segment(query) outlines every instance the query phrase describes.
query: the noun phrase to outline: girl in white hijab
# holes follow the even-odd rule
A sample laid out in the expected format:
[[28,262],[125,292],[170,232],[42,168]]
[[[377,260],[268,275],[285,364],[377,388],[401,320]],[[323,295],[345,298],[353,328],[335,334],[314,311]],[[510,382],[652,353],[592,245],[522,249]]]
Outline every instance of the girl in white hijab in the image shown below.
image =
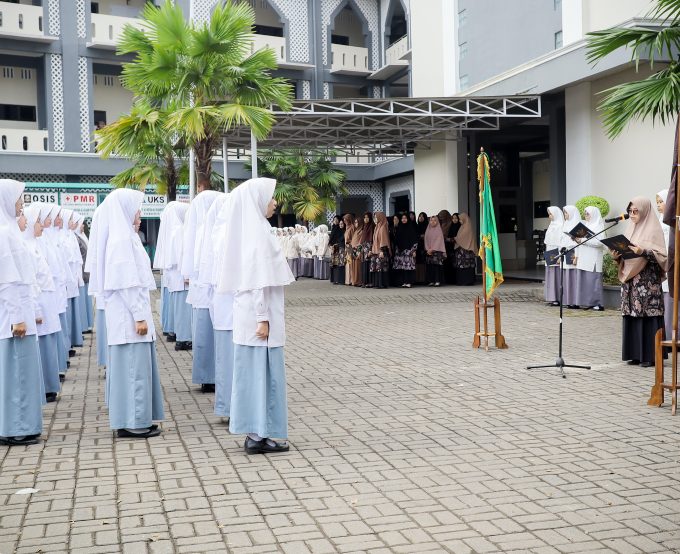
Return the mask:
[[0,179],[0,405],[0,444],[12,446],[36,444],[42,431],[42,405],[46,402],[41,369],[36,324],[36,310],[34,292],[37,283],[33,258],[21,236],[16,218],[20,215],[23,205],[24,184],[14,180]]
[[40,218],[40,206],[33,204],[26,208],[19,220],[19,226],[27,248],[33,258],[34,266],[36,270],[37,289],[36,294],[36,320],[38,341],[43,379],[47,402],[55,401],[60,390],[60,361],[58,353],[58,344],[61,328],[58,311],[58,298],[56,294],[53,277],[40,242],[43,230]]
[[182,269],[183,278],[189,281],[189,290],[186,301],[192,306],[192,383],[200,385],[203,392],[215,392],[215,361],[213,328],[209,311],[211,300],[209,294],[209,284],[200,282],[198,278],[199,274],[201,253],[204,247],[204,225],[207,214],[212,204],[222,193],[210,190],[206,190],[199,193],[191,203],[184,223]]
[[[164,227],[160,230],[161,246],[162,251],[159,262],[162,269],[169,296],[170,312],[168,316],[168,329],[163,328],[169,333],[167,338],[168,342],[180,341],[180,349],[190,348],[191,336],[191,314],[190,307],[186,302],[188,290],[181,272],[181,258],[183,238],[183,225],[189,205],[181,202],[170,202],[163,212],[165,216],[163,223]],[[158,251],[155,258],[159,258]]]
[[330,277],[330,255],[329,238],[328,225],[322,224],[317,229],[317,235],[315,243],[314,262],[314,278],[320,280],[328,280]]
[[[581,239],[577,239],[578,243],[583,243],[577,250],[577,275],[575,303],[579,306],[587,309],[591,308],[597,311],[603,311],[603,287],[602,270],[604,250],[604,246],[596,237],[586,242]],[[594,233],[600,233],[604,228],[604,223],[599,208],[589,205],[585,210],[585,219],[584,224]]]
[[161,271],[161,324],[163,335],[167,337],[172,332],[171,317],[172,312],[170,300],[170,294],[167,285],[167,276],[164,267],[164,260],[170,244],[170,239],[168,231],[170,228],[168,221],[174,205],[177,201],[172,201],[167,204],[160,216],[160,221],[156,245],[153,262],[153,268]]
[[[671,340],[672,336],[672,331],[673,309],[672,298],[669,292],[668,278],[662,281],[662,287],[664,302],[664,327],[666,340]],[[657,216],[661,225],[664,236],[664,241],[668,251],[671,227],[663,222],[663,214],[666,206],[666,202],[668,194],[668,189],[663,189],[656,194],[656,202]]]
[[[89,297],[94,298],[95,308],[96,345],[97,360],[98,366],[105,367],[108,365],[108,344],[106,323],[105,310],[105,302],[103,296],[93,293],[88,284],[88,293]],[[89,275],[92,265],[92,259],[89,255],[89,243],[96,243],[98,232],[98,221],[101,210],[101,205],[96,208],[91,222],[90,231],[90,235],[88,243],[88,255],[85,261],[84,269]]]
[[88,294],[89,275],[84,269],[84,261],[87,257],[88,239],[84,232],[84,217],[79,213],[74,211],[72,219],[74,227],[73,231],[79,250],[81,258],[81,284],[79,288],[79,301],[83,333],[91,333],[94,321],[93,318],[93,308],[91,298]]
[[274,438],[286,439],[288,434],[286,384],[283,347],[285,343],[284,287],[295,280],[275,238],[271,235],[268,220],[277,208],[273,196],[276,183],[273,179],[260,178],[250,180],[237,187],[231,194],[222,211],[224,223],[222,253],[219,265],[218,292],[232,292],[234,296],[233,316],[234,320],[234,371],[230,413],[230,433],[247,435],[244,447],[247,454],[289,451],[287,442],[275,442]]
[[149,293],[156,288],[148,256],[134,227],[141,217],[140,212],[144,194],[134,189],[116,189],[108,195],[99,208],[96,237],[90,243],[87,266],[90,271],[90,292],[104,298],[108,340],[107,397],[111,430],[117,430],[118,437],[147,438],[160,434],[160,429],[152,422],[163,419],[163,401],[156,359],[155,333]]
[[287,239],[284,244],[285,249],[284,253],[291,271],[296,279],[302,274],[300,264],[300,253],[298,235],[296,228],[288,227],[287,229]]
[[75,355],[74,347],[82,347],[83,341],[79,301],[79,288],[82,281],[82,260],[76,238],[73,233],[72,210],[62,208],[59,215],[57,226],[58,230],[57,237],[57,243],[63,254],[69,269],[67,283],[67,291],[68,305],[66,314],[67,318],[67,333],[70,338],[70,357]]
[[[577,269],[576,264],[577,260],[572,264],[568,263],[569,258],[565,258],[563,265],[564,269],[564,292],[563,305],[569,308],[578,308],[577,297]],[[581,220],[579,209],[572,205],[568,205],[563,208],[564,219],[563,230],[563,238],[564,242],[562,246],[568,249],[576,246],[576,242],[571,239],[566,233],[572,230]],[[578,249],[573,252],[575,258],[578,258],[581,249]]]
[[[550,223],[544,237],[545,253],[557,249],[559,251],[564,242],[563,234],[564,218],[563,210],[556,206],[550,206],[548,209],[548,215]],[[559,285],[560,273],[558,264],[550,264],[546,261],[545,269],[544,292],[545,301],[554,306],[559,306]]]

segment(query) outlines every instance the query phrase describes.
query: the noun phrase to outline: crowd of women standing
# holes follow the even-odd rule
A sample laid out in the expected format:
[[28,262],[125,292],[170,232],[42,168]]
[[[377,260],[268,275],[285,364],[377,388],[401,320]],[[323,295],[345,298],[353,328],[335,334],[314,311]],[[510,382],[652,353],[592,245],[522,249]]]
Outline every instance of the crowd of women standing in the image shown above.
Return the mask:
[[83,334],[91,331],[93,323],[92,303],[88,295],[88,274],[82,269],[88,250],[88,239],[84,232],[84,220],[80,214],[57,205],[37,202],[24,207],[23,195],[24,184],[14,180],[0,179],[0,369],[0,444],[13,446],[37,443],[42,430],[42,405],[57,400],[70,363],[69,358],[76,354],[75,348],[83,346]]
[[[630,220],[624,233],[630,244],[625,252],[609,251],[618,268],[618,278],[621,283],[621,310],[623,318],[622,343],[622,359],[633,365],[649,367],[655,364],[655,335],[659,329],[664,329],[667,338],[671,337],[672,319],[671,301],[666,277],[669,228],[662,220],[668,189],[658,192],[655,198],[656,210],[649,198],[635,197],[628,204],[627,213]],[[561,209],[555,206],[548,208],[550,223],[545,235],[546,251],[575,247],[573,259],[565,258],[562,278],[558,263],[546,263],[545,284],[545,300],[552,305],[559,305],[560,278],[563,279],[563,303],[567,308],[603,310],[603,258],[607,248],[597,237],[588,241],[573,238],[569,233],[581,222],[596,235],[604,230],[604,223],[598,207],[585,207],[583,222],[577,207],[569,205]]]

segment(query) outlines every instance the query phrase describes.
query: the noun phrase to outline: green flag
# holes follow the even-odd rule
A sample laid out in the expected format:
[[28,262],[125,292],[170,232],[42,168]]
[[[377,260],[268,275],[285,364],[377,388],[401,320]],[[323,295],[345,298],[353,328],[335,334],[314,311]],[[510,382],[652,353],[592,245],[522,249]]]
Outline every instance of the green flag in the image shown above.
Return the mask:
[[480,204],[480,247],[479,256],[483,258],[484,266],[486,293],[486,298],[490,298],[494,291],[504,281],[495,217],[490,185],[490,176],[489,161],[487,153],[483,152],[477,157]]

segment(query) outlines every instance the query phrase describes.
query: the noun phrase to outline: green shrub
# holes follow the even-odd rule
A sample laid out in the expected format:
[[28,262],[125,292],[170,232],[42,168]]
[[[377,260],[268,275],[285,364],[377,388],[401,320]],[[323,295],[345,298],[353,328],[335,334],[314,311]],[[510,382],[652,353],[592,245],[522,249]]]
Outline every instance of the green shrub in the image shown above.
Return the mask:
[[603,284],[606,285],[618,286],[621,284],[618,278],[618,265],[609,253],[605,253],[603,260]]
[[581,215],[581,219],[585,219],[585,208],[589,206],[597,207],[600,211],[603,218],[607,217],[609,213],[610,209],[609,203],[603,198],[596,196],[587,196],[578,200],[575,205],[578,209]]

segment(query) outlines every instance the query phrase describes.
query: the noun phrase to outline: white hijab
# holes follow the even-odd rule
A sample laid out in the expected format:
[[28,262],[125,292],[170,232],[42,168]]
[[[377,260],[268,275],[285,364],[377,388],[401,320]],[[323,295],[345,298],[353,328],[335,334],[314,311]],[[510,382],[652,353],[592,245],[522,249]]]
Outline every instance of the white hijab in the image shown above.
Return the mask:
[[218,270],[217,292],[222,293],[261,289],[266,287],[285,286],[295,280],[276,238],[268,231],[271,227],[265,216],[269,203],[273,197],[276,181],[268,178],[255,178],[241,184],[231,193],[221,212],[224,222],[222,254]]
[[34,267],[36,276],[37,286],[40,291],[54,291],[55,287],[52,273],[38,239],[35,235],[35,228],[36,222],[40,219],[41,209],[39,205],[32,204],[24,209],[24,214],[27,223],[25,231],[22,232],[22,236],[33,256]]
[[[564,206],[564,210],[569,214],[569,219],[564,220],[563,228],[563,232],[566,233],[570,232],[581,220],[580,212],[576,207],[572,205]],[[564,233],[563,238],[564,242],[563,245],[569,247],[573,246],[577,243],[569,236]]]
[[199,284],[206,285],[215,286],[217,281],[217,277],[215,269],[218,265],[215,261],[221,251],[221,246],[222,242],[220,238],[223,234],[224,226],[225,222],[218,218],[221,213],[224,205],[229,198],[229,194],[221,193],[215,200],[210,207],[206,216],[203,228],[203,235],[199,263],[198,280]]
[[74,212],[74,220],[77,225],[73,233],[84,242],[86,246],[89,244],[89,240],[86,234],[81,230],[81,226],[83,225],[84,221],[84,216],[77,212]]
[[604,228],[604,223],[599,208],[593,206],[589,206],[585,208],[585,212],[590,216],[589,220],[584,221],[584,225],[589,229],[595,233],[601,232]]
[[137,287],[154,290],[156,287],[148,256],[133,226],[136,213],[140,210],[144,197],[142,192],[132,189],[116,189],[107,196],[98,209],[95,241],[92,240],[87,254],[90,270],[89,292],[94,295]]
[[16,203],[24,192],[24,184],[18,181],[7,179],[0,179],[0,285],[21,284],[32,286],[35,284],[35,269],[28,250],[23,240],[17,224],[16,211]]
[[[656,213],[661,225],[663,231],[666,247],[668,247],[670,238],[670,226],[669,226],[663,222],[663,214],[657,211]],[[656,193],[656,196],[658,196],[662,199],[664,203],[667,201],[668,189],[664,189]]]
[[189,208],[188,204],[176,201],[171,201],[162,212],[154,261],[154,268],[166,270],[178,266],[181,253],[183,223],[187,212]]
[[212,204],[221,193],[216,191],[207,190],[199,193],[190,204],[185,219],[183,227],[183,245],[181,269],[182,276],[187,279],[193,279],[197,277],[199,269],[201,249],[203,241],[203,227],[205,222],[205,218]]
[[558,247],[563,243],[563,237],[564,215],[561,209],[556,206],[549,206],[548,211],[553,217],[545,234],[544,243],[549,246]]

